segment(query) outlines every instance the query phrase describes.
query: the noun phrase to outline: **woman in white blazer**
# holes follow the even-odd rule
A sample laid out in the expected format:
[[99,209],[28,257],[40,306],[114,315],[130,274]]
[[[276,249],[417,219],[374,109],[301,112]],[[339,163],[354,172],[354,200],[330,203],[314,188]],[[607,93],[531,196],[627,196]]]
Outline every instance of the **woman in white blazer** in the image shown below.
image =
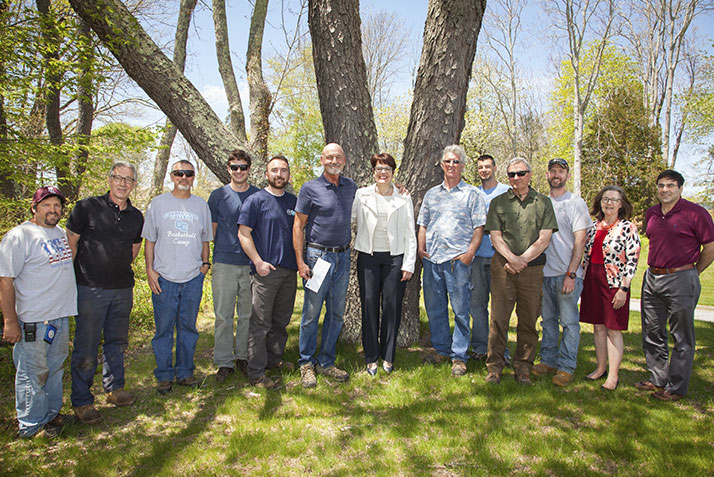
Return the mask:
[[[392,181],[396,165],[394,158],[387,153],[373,155],[370,160],[376,183],[357,190],[352,209],[352,221],[358,223],[354,247],[358,252],[357,268],[362,314],[362,337],[368,373],[374,377],[377,373],[377,362],[381,357],[383,370],[388,373],[392,371],[401,316],[402,304],[406,283],[413,275],[417,246],[412,201],[410,197],[400,194]],[[380,323],[380,302],[381,306],[381,328]]]

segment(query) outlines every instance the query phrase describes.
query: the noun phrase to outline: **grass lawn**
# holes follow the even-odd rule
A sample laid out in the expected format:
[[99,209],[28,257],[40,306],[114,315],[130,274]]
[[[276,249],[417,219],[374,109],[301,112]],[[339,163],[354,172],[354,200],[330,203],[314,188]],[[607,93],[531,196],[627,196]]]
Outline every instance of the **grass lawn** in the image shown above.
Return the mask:
[[[137,403],[128,409],[108,406],[95,380],[96,406],[105,419],[96,426],[69,424],[57,440],[15,440],[13,384],[14,374],[9,346],[0,347],[0,475],[130,475],[134,476],[173,475],[473,475],[711,475],[714,461],[714,348],[714,324],[697,322],[698,349],[688,398],[676,403],[660,403],[632,386],[645,377],[638,314],[633,312],[625,339],[626,352],[618,390],[607,393],[581,378],[595,367],[591,326],[583,326],[576,382],[562,390],[543,378],[531,387],[519,387],[507,368],[500,385],[486,385],[483,363],[468,362],[469,373],[460,379],[450,377],[450,365],[422,365],[420,348],[398,350],[395,373],[372,378],[362,371],[364,364],[359,347],[340,342],[337,363],[353,373],[348,383],[337,384],[318,376],[318,387],[306,390],[300,386],[298,370],[283,376],[284,389],[275,392],[252,389],[243,376],[234,375],[221,385],[215,382],[212,361],[213,328],[208,279],[207,298],[199,318],[200,338],[196,355],[197,373],[204,381],[196,391],[178,387],[166,397],[156,394],[149,330],[132,331],[127,371],[127,388],[137,394]],[[296,303],[285,358],[296,363],[300,303]],[[66,361],[64,413],[71,413],[69,359]],[[144,298],[136,306],[147,307]]]

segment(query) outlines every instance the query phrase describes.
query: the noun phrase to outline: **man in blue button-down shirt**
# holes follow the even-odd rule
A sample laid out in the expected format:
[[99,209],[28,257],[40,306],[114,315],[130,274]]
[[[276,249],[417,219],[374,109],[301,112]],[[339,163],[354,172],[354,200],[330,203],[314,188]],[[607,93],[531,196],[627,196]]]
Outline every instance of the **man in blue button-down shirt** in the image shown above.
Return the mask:
[[[423,262],[424,273],[423,277],[424,299],[430,326],[431,342],[437,354],[436,361],[452,359],[452,376],[460,376],[466,373],[466,363],[470,337],[469,315],[471,263],[482,239],[486,215],[485,201],[481,192],[475,187],[462,181],[465,158],[465,151],[458,144],[445,147],[440,165],[444,173],[444,182],[430,189],[424,197],[417,221],[419,226],[418,239],[418,252]],[[450,333],[448,309],[449,299],[454,313],[455,326],[452,338]]]

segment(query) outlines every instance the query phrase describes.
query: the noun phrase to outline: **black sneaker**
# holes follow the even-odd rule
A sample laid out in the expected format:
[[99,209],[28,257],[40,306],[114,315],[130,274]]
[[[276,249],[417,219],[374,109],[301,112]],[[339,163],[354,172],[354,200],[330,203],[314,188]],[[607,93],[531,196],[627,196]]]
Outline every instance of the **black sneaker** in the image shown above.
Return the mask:
[[248,376],[247,369],[248,371],[248,364],[247,360],[241,359],[237,359],[236,362],[236,369],[243,374],[243,375]]
[[225,367],[220,367],[216,374],[216,381],[218,382],[222,382],[226,380],[230,375],[234,373],[234,369],[233,368]]

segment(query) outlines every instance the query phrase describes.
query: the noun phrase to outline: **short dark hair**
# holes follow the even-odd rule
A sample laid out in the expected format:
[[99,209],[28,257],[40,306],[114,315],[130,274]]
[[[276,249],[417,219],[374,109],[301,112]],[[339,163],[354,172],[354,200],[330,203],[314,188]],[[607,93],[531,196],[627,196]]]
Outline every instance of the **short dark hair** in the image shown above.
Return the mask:
[[252,161],[250,155],[246,151],[239,149],[235,149],[229,153],[227,161],[228,166],[232,161],[241,160],[245,161],[250,168]]
[[684,177],[678,172],[674,170],[669,169],[664,171],[663,171],[658,175],[655,183],[657,183],[663,178],[669,179],[673,180],[677,182],[679,188],[683,187],[684,181]]
[[602,188],[594,198],[590,212],[594,216],[599,220],[604,219],[604,212],[602,211],[601,202],[605,192],[610,191],[615,191],[619,193],[621,199],[620,206],[618,213],[618,217],[621,219],[629,219],[633,212],[633,207],[622,188],[615,185],[609,185]]
[[491,161],[493,166],[496,167],[496,163],[494,158],[490,155],[488,154],[484,154],[480,156],[479,156],[476,161],[477,163],[483,161],[489,160]]
[[377,163],[381,163],[387,165],[392,168],[393,171],[396,171],[396,162],[390,154],[386,153],[379,153],[374,155],[369,159],[373,169],[376,167]]
[[288,160],[285,156],[281,155],[275,155],[268,160],[266,164],[266,171],[268,166],[273,160],[279,160],[284,162],[288,167],[288,169],[290,169],[290,165]]

